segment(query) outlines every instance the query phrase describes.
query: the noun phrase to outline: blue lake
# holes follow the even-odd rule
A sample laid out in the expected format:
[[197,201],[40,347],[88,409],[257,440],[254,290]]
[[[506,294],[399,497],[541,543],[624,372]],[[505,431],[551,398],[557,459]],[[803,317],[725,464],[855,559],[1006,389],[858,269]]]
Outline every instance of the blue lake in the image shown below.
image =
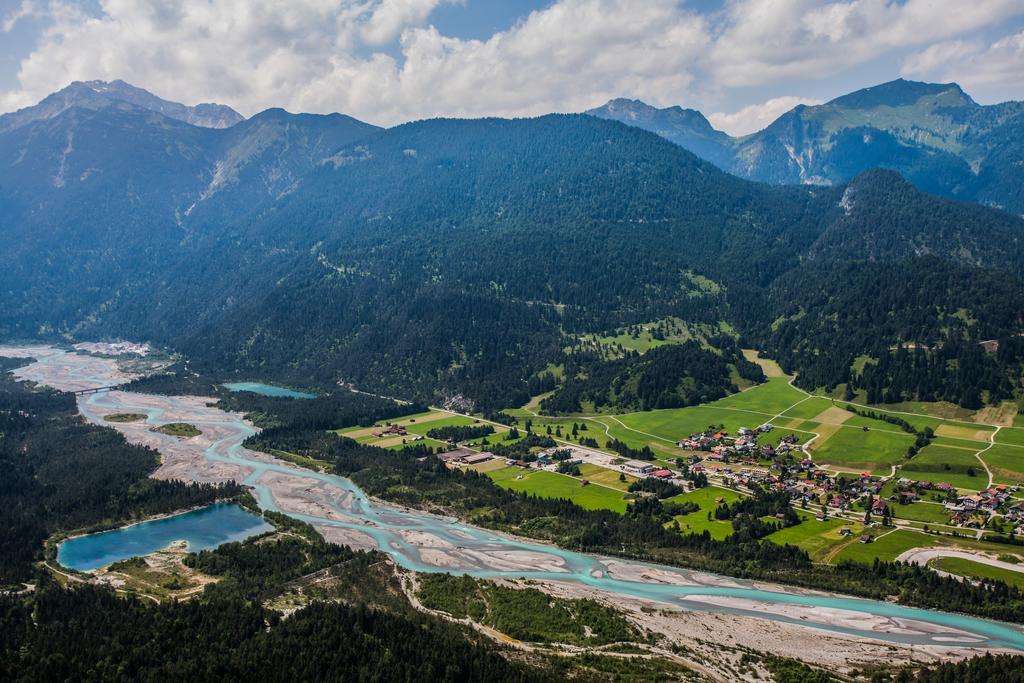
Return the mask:
[[57,560],[61,565],[80,571],[87,571],[108,565],[121,560],[144,555],[163,549],[173,542],[185,540],[191,552],[215,548],[227,542],[239,541],[274,529],[259,516],[251,513],[234,504],[219,503],[185,513],[133,525],[110,531],[69,539],[58,545]]
[[224,383],[223,386],[233,392],[250,392],[272,397],[285,397],[299,399],[311,399],[316,398],[316,395],[298,391],[282,387],[255,382],[235,382],[231,383]]

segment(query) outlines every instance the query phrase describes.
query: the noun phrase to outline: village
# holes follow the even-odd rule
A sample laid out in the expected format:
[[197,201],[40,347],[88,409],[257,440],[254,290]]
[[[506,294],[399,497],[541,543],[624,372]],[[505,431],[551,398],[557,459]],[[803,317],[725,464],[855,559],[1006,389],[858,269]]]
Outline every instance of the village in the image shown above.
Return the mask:
[[[740,427],[735,435],[714,427],[679,440],[676,446],[690,454],[673,460],[625,458],[589,447],[561,443],[518,457],[506,458],[489,451],[478,451],[451,441],[437,457],[449,467],[476,467],[500,459],[506,466],[576,476],[581,487],[591,486],[591,480],[579,474],[579,465],[592,465],[629,477],[658,479],[671,482],[685,492],[706,484],[749,494],[759,488],[788,493],[794,507],[813,513],[819,521],[833,518],[892,526],[906,522],[902,509],[917,503],[927,503],[945,511],[948,521],[939,525],[976,532],[993,527],[1024,536],[1024,503],[1014,499],[1019,487],[997,484],[976,493],[964,493],[947,482],[914,480],[905,477],[881,476],[869,472],[851,473],[820,469],[792,433],[772,439],[773,425],[767,423],[752,427]],[[381,435],[404,433],[402,428],[388,427]]]

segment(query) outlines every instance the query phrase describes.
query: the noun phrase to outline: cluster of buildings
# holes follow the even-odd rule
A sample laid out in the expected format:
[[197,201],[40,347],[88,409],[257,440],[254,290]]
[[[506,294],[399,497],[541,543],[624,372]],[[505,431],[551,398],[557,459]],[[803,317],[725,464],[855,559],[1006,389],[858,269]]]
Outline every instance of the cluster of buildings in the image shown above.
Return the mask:
[[[944,505],[951,514],[951,523],[967,527],[980,528],[987,520],[988,516],[996,514],[1010,503],[1012,490],[1008,487],[1003,485],[997,485],[975,494],[957,497]],[[1006,512],[1005,517],[1012,522],[1024,523],[1024,506],[1017,504],[1009,507]]]
[[490,461],[495,457],[493,453],[487,452],[478,452],[465,448],[458,448],[450,451],[437,454],[437,458],[447,465],[450,468],[460,465],[475,465]]
[[677,442],[677,447],[688,450],[707,452],[706,459],[715,462],[730,462],[735,459],[752,463],[760,459],[771,460],[780,454],[795,451],[802,451],[802,447],[797,443],[797,437],[791,434],[782,437],[777,445],[765,444],[758,446],[757,440],[759,435],[771,432],[775,427],[769,423],[753,428],[741,427],[735,437],[724,431],[711,430],[693,434]]
[[374,436],[379,438],[393,436],[407,436],[409,433],[403,426],[388,424],[373,433]]
[[677,476],[677,473],[667,469],[662,468],[658,468],[649,462],[637,460],[629,460],[621,465],[623,471],[627,473],[642,477],[655,477],[661,479],[670,479]]

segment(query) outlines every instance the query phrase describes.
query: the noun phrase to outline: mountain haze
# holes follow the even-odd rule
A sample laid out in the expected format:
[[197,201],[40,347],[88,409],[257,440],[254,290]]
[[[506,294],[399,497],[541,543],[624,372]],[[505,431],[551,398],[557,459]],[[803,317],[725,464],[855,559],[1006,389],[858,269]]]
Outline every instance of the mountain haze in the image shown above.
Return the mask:
[[[425,120],[385,130],[340,115],[312,116],[269,110],[224,130],[197,127],[129,103],[97,108],[75,106],[0,134],[0,210],[9,217],[0,251],[0,289],[9,303],[0,316],[3,337],[90,338],[113,336],[150,340],[185,352],[200,366],[329,385],[344,379],[369,390],[427,400],[460,393],[489,408],[526,402],[530,377],[563,359],[564,349],[582,335],[671,317],[714,327],[726,322],[748,343],[773,353],[810,388],[848,382],[854,358],[908,341],[962,351],[960,365],[986,367],[985,386],[965,386],[961,376],[940,372],[926,390],[951,400],[982,391],[994,399],[1013,390],[1021,360],[1010,343],[996,360],[970,339],[1012,338],[1024,329],[1022,220],[1000,211],[926,195],[891,171],[868,171],[836,186],[771,186],[734,177],[656,134],[588,115],[550,115],[533,119]],[[853,297],[838,318],[822,291]],[[886,320],[868,324],[874,301],[889,301]],[[677,111],[672,120],[702,130],[700,119]],[[616,369],[619,376],[657,375],[658,369]]]
[[100,109],[125,104],[156,112],[170,118],[201,127],[210,128],[227,128],[245,119],[240,114],[226,105],[207,103],[190,106],[161,99],[145,90],[130,85],[120,80],[110,82],[98,81],[74,82],[65,88],[49,96],[36,105],[0,116],[0,132],[13,129],[32,122],[52,118],[71,108]]
[[673,125],[687,111],[687,122],[705,120],[695,110],[656,109],[635,101],[624,107],[618,99],[587,113],[605,118],[612,118],[658,133],[736,175],[773,184],[842,184],[866,169],[882,167],[897,171],[923,190],[953,198],[978,202],[1024,214],[1024,198],[1021,194],[1024,151],[1020,142],[1024,133],[1024,103],[1014,102],[986,106],[978,104],[955,83],[941,84],[920,83],[901,79],[844,95],[820,106],[797,106],[757,133],[737,138],[698,124]]

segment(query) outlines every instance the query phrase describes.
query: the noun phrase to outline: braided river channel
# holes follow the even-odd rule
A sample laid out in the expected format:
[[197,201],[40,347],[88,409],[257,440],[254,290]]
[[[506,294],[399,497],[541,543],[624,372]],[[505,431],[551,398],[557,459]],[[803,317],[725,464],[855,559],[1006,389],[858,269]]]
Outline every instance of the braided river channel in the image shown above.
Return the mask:
[[[694,571],[579,553],[471,526],[443,516],[402,508],[370,498],[345,477],[303,469],[243,446],[244,440],[258,431],[240,415],[219,410],[202,397],[156,395],[112,390],[79,396],[78,409],[88,421],[118,428],[130,441],[158,448],[164,460],[154,477],[205,482],[239,481],[251,487],[262,509],[280,511],[313,525],[329,540],[359,548],[372,548],[388,554],[399,567],[418,572],[450,572],[484,578],[525,578],[648,602],[659,609],[719,612],[752,617],[871,640],[945,648],[984,648],[1024,650],[1024,630],[1014,625],[955,614],[743,580]],[[126,381],[114,359],[76,353],[45,346],[0,346],[0,356],[31,358],[36,361],[14,371],[17,378],[67,391],[106,387]],[[203,434],[186,439],[150,431],[153,426],[182,421],[196,426]],[[116,413],[144,414],[146,420],[132,423],[107,423],[103,417]],[[133,555],[131,546],[108,555],[109,562]]]

